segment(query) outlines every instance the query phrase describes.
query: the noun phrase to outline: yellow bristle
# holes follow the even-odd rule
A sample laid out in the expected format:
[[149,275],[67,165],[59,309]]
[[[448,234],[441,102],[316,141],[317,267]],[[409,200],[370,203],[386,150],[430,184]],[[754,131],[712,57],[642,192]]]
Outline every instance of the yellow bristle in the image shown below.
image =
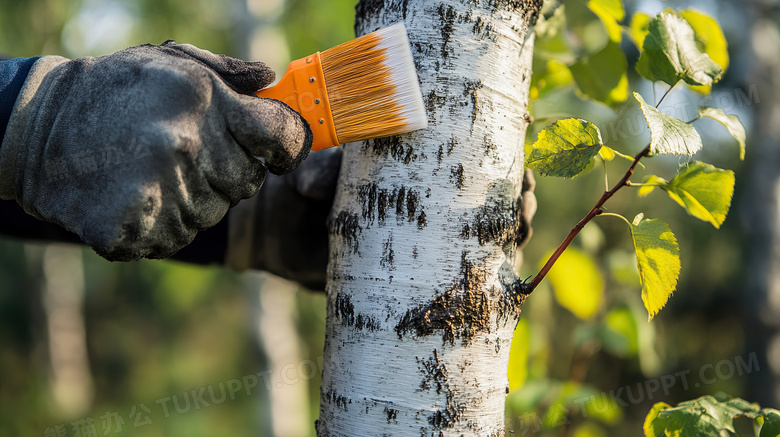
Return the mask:
[[426,127],[427,121],[404,27],[400,24],[361,37],[327,50],[321,53],[323,75],[325,80],[334,123],[338,139],[342,143],[394,135]]

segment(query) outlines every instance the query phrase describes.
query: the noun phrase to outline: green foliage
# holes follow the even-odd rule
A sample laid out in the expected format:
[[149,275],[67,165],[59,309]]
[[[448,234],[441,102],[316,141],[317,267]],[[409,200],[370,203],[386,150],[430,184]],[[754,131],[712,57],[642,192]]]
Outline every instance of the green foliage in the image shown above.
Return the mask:
[[665,114],[659,111],[654,107],[647,104],[639,93],[634,92],[634,96],[639,103],[650,130],[651,135],[650,150],[652,154],[693,155],[702,148],[702,144],[701,139],[696,129],[689,124],[670,115]]
[[619,104],[626,101],[628,94],[628,80],[626,75],[627,61],[618,43],[610,40],[602,50],[591,56],[583,57],[569,67],[579,90],[587,96],[611,106]]
[[724,221],[729,210],[735,182],[733,171],[719,169],[709,164],[694,160],[691,164],[681,166],[679,173],[669,183],[660,186],[674,200],[684,208],[687,212],[695,217],[712,224],[715,228],[719,228]]
[[568,249],[559,259],[549,273],[549,277],[556,299],[562,306],[570,311],[579,318],[586,320],[592,318],[598,310],[602,301],[604,289],[604,283],[595,261],[585,253],[575,249]]
[[710,85],[716,82],[721,78],[723,69],[706,54],[702,52],[697,44],[693,28],[684,18],[674,13],[666,12],[660,14],[649,23],[649,32],[644,39],[641,54],[636,67],[638,72],[647,79],[653,81],[663,81],[672,86],[681,80],[691,85]]
[[537,141],[533,144],[531,153],[526,159],[526,166],[536,170],[545,175],[570,178],[577,175],[587,168],[589,162],[599,151],[602,145],[602,140],[597,127],[591,123],[584,120],[571,118],[557,121],[540,133]]
[[679,247],[676,238],[666,223],[657,219],[644,219],[643,214],[638,214],[631,224],[631,233],[636,253],[638,269],[642,286],[642,300],[649,314],[650,321],[666,303],[676,287],[680,269]]
[[748,402],[742,399],[720,394],[715,396],[706,395],[693,400],[682,402],[675,407],[662,402],[656,403],[645,418],[643,429],[645,437],[688,437],[733,436],[738,435],[734,425],[734,420],[744,418],[753,422],[757,437],[777,437],[780,433],[780,413],[776,410],[767,408],[763,409],[757,404]]
[[738,141],[740,154],[739,152],[740,160],[744,160],[746,145],[746,132],[744,127],[738,117],[734,115],[726,115],[723,109],[704,106],[699,106],[699,116],[710,118],[719,122],[725,126],[732,137]]

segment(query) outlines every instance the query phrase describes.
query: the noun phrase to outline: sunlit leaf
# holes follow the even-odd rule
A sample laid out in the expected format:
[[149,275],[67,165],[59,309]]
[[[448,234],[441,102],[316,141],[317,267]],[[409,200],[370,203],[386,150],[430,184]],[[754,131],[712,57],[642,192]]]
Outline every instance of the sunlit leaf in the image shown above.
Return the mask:
[[525,383],[528,371],[528,362],[530,339],[530,329],[527,319],[522,318],[518,323],[514,331],[510,348],[508,372],[509,390],[513,391],[519,388]]
[[679,247],[676,238],[666,223],[657,219],[644,219],[643,214],[638,214],[631,225],[631,231],[637,258],[637,264],[642,286],[642,300],[648,312],[650,321],[666,303],[676,287],[680,269]]
[[651,139],[650,146],[652,154],[663,154],[692,155],[699,151],[702,147],[701,139],[698,133],[694,127],[672,116],[662,113],[652,106],[647,104],[639,93],[634,92],[634,96],[639,103],[651,133]]
[[593,259],[586,254],[576,249],[568,248],[561,256],[550,271],[548,275],[556,300],[564,307],[581,319],[589,319],[595,315],[600,305],[603,294],[604,284],[599,271]]
[[704,106],[699,106],[699,113],[700,117],[707,117],[716,120],[725,126],[732,137],[736,139],[738,142],[740,150],[740,160],[744,160],[746,145],[746,131],[744,126],[736,115],[727,115],[722,109]]
[[591,160],[598,152],[602,145],[600,133],[597,127],[588,121],[573,118],[557,121],[540,132],[537,140],[532,146],[531,151],[526,160],[526,166],[538,171],[543,175],[563,177],[573,177],[585,170]]
[[[707,54],[712,60],[720,66],[724,73],[729,65],[729,58],[726,39],[717,21],[712,17],[694,9],[689,9],[678,12],[690,24],[694,31],[695,35],[695,39],[700,50]],[[692,86],[691,88],[703,94],[708,94],[712,86],[704,85],[702,86]]]
[[589,0],[588,6],[600,19],[605,27],[610,40],[615,43],[620,43],[622,36],[622,29],[619,23],[625,16],[623,5],[621,0]]
[[651,18],[649,15],[641,12],[636,12],[632,17],[630,25],[630,35],[636,46],[641,50],[646,36],[649,32],[649,25]]
[[639,187],[638,194],[640,197],[644,197],[648,195],[658,186],[664,185],[668,182],[664,179],[655,175],[651,175],[646,177],[642,184],[646,184]]
[[611,106],[625,102],[628,96],[627,63],[625,55],[617,43],[610,42],[599,52],[591,56],[583,56],[575,63],[569,67],[580,91],[587,96]]
[[655,403],[644,419],[643,429],[645,437],[664,437],[664,426],[660,421],[656,421],[660,412],[671,407],[670,405],[664,402]]
[[[706,437],[724,435],[734,435],[736,431],[733,425],[734,419],[742,416],[754,419],[760,416],[757,412],[758,406],[737,398],[732,398],[725,396],[714,397],[709,394],[693,400],[682,402],[674,408],[662,402],[655,404],[646,417],[643,428],[645,436],[660,437]],[[776,433],[770,431],[765,435],[775,437]]]
[[535,57],[533,73],[530,92],[531,99],[537,99],[542,97],[550,91],[571,84],[574,80],[570,70],[564,64],[553,59],[546,60],[540,59]]
[[606,146],[602,146],[602,147],[599,151],[599,155],[604,161],[608,162],[612,161],[615,157],[616,155],[615,151],[611,148]]
[[678,80],[682,80],[691,85],[710,85],[718,81],[722,74],[722,68],[698,48],[693,29],[687,21],[678,15],[664,12],[649,22],[649,32],[644,40],[641,54],[636,66],[637,71],[645,78],[652,81],[663,81],[671,85],[676,84]]
[[694,161],[681,167],[679,173],[667,184],[660,186],[673,199],[695,217],[712,224],[715,228],[719,228],[724,221],[730,207],[735,181],[735,177],[732,171],[719,169],[709,164],[698,161]]

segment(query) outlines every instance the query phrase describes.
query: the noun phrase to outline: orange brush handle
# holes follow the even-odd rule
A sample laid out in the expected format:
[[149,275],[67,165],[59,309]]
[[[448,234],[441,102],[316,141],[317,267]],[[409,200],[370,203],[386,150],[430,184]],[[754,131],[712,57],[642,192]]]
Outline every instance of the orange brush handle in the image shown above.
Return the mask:
[[259,97],[276,99],[285,103],[298,112],[309,122],[313,135],[313,141],[312,150],[319,150],[339,145],[326,88],[321,65],[320,54],[316,54],[291,62],[283,77],[276,85],[256,92]]

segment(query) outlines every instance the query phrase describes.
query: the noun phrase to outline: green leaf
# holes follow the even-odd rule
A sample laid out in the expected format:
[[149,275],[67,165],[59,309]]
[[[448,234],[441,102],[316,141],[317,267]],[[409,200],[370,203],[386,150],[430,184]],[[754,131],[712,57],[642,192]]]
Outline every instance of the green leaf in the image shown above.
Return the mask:
[[602,343],[605,349],[619,356],[636,355],[639,348],[639,330],[636,319],[633,312],[627,307],[610,309],[605,318],[605,323],[601,333]]
[[613,107],[626,101],[628,96],[628,82],[626,74],[628,64],[625,55],[617,43],[610,41],[601,51],[591,56],[583,56],[575,63],[569,67],[580,91],[587,96]]
[[[565,308],[581,319],[586,320],[592,318],[596,313],[601,303],[604,289],[604,284],[599,271],[593,259],[586,254],[574,248],[568,248],[560,257],[549,272],[548,277],[553,288],[556,300]],[[549,258],[550,253],[545,259]]]
[[[672,437],[706,437],[723,435],[727,432],[731,436],[736,433],[733,423],[734,419],[744,416],[753,419],[759,417],[758,406],[738,398],[732,398],[726,395],[718,395],[718,398],[708,395],[696,399],[679,403],[675,408],[663,403],[656,403],[646,417],[643,428],[645,436]],[[767,436],[777,437],[777,434],[769,430]],[[769,410],[761,410],[762,414]]]
[[606,29],[610,40],[615,43],[620,43],[622,38],[622,29],[619,23],[625,16],[623,5],[621,0],[589,0],[588,6],[599,18]]
[[637,258],[637,264],[642,287],[642,300],[649,314],[648,321],[652,319],[666,303],[673,292],[676,286],[680,270],[680,263],[679,248],[676,238],[666,223],[657,219],[649,219],[643,220],[643,213],[635,217],[631,227],[631,231]]
[[562,177],[574,177],[586,169],[592,157],[596,155],[602,146],[602,142],[599,130],[595,125],[585,120],[571,118],[557,121],[540,132],[537,140],[532,146],[531,152],[527,157],[526,166],[538,171],[543,175]]
[[[554,59],[562,63],[567,64],[573,63],[576,59],[572,45],[567,36],[567,28],[565,5],[557,7],[551,14],[541,14],[534,28],[535,38],[533,55],[535,59],[545,60]],[[546,9],[549,2],[543,7]]]
[[[729,65],[729,58],[726,39],[717,21],[712,17],[694,9],[687,9],[678,13],[690,24],[694,31],[696,43],[698,48],[705,53],[716,63],[720,66],[724,73]],[[707,94],[711,91],[711,86],[691,86],[692,89],[703,94]]]
[[649,24],[649,32],[644,40],[641,54],[636,66],[637,72],[650,81],[663,81],[671,85],[676,84],[680,79],[691,85],[710,85],[718,81],[722,75],[722,68],[697,47],[694,31],[690,24],[683,18],[675,14],[664,12],[655,17]]
[[609,162],[613,160],[614,159],[616,155],[616,151],[615,151],[611,148],[607,146],[602,146],[602,147],[599,151],[599,155],[605,162]]
[[746,145],[746,131],[744,126],[736,115],[727,115],[722,109],[704,106],[699,106],[699,117],[707,117],[716,120],[725,126],[732,137],[738,141],[740,149],[740,160],[744,160]]
[[545,60],[535,57],[534,62],[530,93],[530,99],[537,99],[542,97],[552,90],[571,84],[574,80],[570,70],[563,64],[553,59]]
[[647,414],[643,425],[643,429],[645,437],[664,437],[665,426],[658,418],[660,412],[672,407],[670,405],[664,402],[655,403],[652,408]]
[[655,175],[650,175],[641,183],[646,184],[639,187],[638,194],[640,197],[644,197],[650,194],[657,186],[661,186],[667,184],[667,181],[664,179]]
[[636,12],[632,17],[630,25],[630,34],[633,41],[640,50],[642,49],[645,37],[649,32],[649,24],[651,20],[650,16],[641,12]]
[[669,196],[684,208],[690,214],[697,218],[710,223],[717,229],[724,222],[729,209],[734,189],[735,177],[732,171],[719,169],[709,164],[698,161],[694,161],[689,164],[681,166],[678,174],[667,184],[660,187],[669,194]]
[[776,410],[771,410],[767,409],[769,410],[764,410],[763,418],[764,422],[760,428],[759,437],[775,437],[780,436],[780,413]]
[[662,113],[652,106],[647,104],[639,93],[634,92],[634,96],[639,103],[651,133],[651,139],[650,146],[652,154],[661,154],[692,155],[699,151],[702,147],[701,139],[697,131],[691,125],[680,120],[672,116]]

